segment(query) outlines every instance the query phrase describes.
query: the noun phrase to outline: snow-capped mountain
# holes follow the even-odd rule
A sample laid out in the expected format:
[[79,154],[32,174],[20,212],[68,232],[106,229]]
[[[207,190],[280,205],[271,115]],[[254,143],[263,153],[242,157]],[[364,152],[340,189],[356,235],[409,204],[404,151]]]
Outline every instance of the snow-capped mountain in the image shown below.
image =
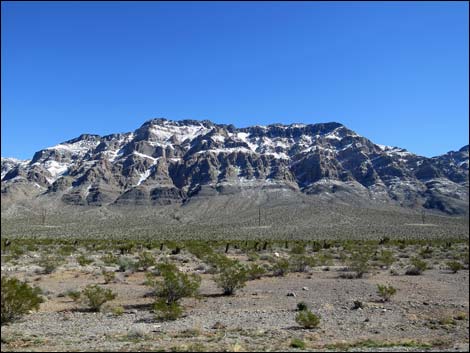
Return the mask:
[[183,202],[194,197],[209,197],[213,195],[236,193],[246,188],[275,189],[319,195],[334,200],[363,200],[439,210],[451,214],[468,214],[468,145],[458,151],[431,158],[419,156],[400,148],[378,145],[337,123],[254,126],[245,128],[216,124],[209,121],[152,119],[133,132],[103,136],[85,134],[73,139],[37,152],[30,161],[22,161],[2,157],[2,201],[14,202],[20,199],[48,197],[67,204],[82,205],[150,205]]

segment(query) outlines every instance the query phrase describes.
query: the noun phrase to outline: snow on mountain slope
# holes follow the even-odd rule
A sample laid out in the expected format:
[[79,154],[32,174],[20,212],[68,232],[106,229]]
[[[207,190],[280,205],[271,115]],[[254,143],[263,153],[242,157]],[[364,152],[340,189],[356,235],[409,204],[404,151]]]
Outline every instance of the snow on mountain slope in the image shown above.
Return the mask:
[[236,128],[232,125],[215,124],[209,121],[152,119],[133,132],[103,136],[84,134],[76,138],[37,152],[30,161],[2,158],[2,197],[8,198],[19,189],[35,185],[37,191],[29,195],[33,197],[56,196],[60,202],[79,205],[93,205],[131,203],[147,205],[180,202],[196,196],[209,195],[247,188],[267,187],[326,196],[333,199],[337,197],[354,199],[359,198],[412,207],[422,206],[453,214],[468,213],[468,145],[459,151],[432,158],[419,156],[397,147],[378,145],[337,123],[274,125]]

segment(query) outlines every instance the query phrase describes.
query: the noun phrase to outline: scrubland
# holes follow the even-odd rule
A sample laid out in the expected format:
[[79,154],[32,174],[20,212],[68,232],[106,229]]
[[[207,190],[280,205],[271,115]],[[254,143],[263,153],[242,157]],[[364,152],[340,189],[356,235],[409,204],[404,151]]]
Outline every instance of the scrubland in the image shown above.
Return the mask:
[[302,351],[367,351],[440,351],[445,350],[468,351],[469,345],[469,247],[468,238],[422,239],[405,239],[382,237],[375,240],[275,240],[269,239],[220,241],[202,240],[165,241],[153,239],[113,240],[85,238],[75,239],[2,237],[2,351]]

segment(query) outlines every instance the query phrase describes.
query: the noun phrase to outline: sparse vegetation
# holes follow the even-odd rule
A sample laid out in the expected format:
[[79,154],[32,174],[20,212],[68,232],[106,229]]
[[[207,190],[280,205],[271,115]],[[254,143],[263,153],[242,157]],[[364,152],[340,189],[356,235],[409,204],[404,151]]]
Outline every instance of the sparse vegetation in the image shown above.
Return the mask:
[[409,275],[420,275],[426,270],[428,266],[426,262],[426,261],[420,259],[416,257],[415,257],[410,260],[411,267],[410,267],[406,270],[406,274]]
[[306,345],[304,341],[298,338],[294,338],[291,340],[290,347],[294,348],[305,349],[306,347]]
[[179,271],[175,265],[168,263],[163,263],[158,265],[159,271],[164,280],[158,280],[154,282],[156,298],[158,298],[154,304],[154,310],[157,314],[157,318],[164,320],[174,320],[182,314],[182,309],[179,303],[179,300],[185,297],[191,297],[197,295],[201,281],[200,277],[194,274],[186,274]]
[[389,285],[384,285],[378,284],[377,287],[377,294],[381,297],[383,301],[389,301],[391,297],[395,294],[397,290],[393,286]]
[[243,288],[248,278],[248,273],[245,267],[239,263],[235,261],[231,261],[226,264],[221,268],[219,273],[215,277],[214,279],[218,286],[223,289],[224,295],[233,295],[237,289]]
[[272,268],[273,274],[275,276],[285,276],[289,271],[289,269],[290,265],[288,260],[284,259],[278,259],[274,264]]
[[302,310],[296,315],[295,319],[297,323],[305,328],[310,329],[316,328],[319,326],[321,318],[320,317],[309,310]]
[[447,262],[447,266],[453,273],[457,273],[458,271],[463,269],[463,267],[461,263],[457,261],[449,261]]
[[116,298],[116,294],[115,294],[109,289],[103,288],[97,285],[88,285],[81,294],[82,299],[85,304],[93,311],[100,311],[100,309],[103,304]]
[[41,294],[41,290],[37,287],[32,287],[26,283],[15,278],[2,275],[1,280],[1,326],[23,316],[31,310],[38,310],[40,305],[43,301]]

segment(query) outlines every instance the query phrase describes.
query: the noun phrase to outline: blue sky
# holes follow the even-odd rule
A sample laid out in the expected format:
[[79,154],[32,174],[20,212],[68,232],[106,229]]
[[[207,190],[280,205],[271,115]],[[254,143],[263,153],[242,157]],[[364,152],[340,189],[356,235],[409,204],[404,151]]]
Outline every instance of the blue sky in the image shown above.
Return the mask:
[[38,150],[85,133],[105,134],[132,131],[152,117],[207,119],[240,127],[257,124],[337,121],[377,143],[402,147],[420,155],[433,156],[468,145],[469,111],[468,3],[464,2],[387,2],[186,2],[175,3],[153,2],[2,2],[1,94],[1,155],[27,159]]

